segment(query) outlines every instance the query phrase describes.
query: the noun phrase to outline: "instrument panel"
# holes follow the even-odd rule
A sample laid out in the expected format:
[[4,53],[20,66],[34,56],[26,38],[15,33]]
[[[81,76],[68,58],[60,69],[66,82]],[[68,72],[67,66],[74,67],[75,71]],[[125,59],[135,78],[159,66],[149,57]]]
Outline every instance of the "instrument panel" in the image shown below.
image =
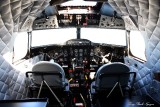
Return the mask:
[[41,47],[31,48],[31,57],[38,56],[36,55],[43,54],[44,56],[44,61],[48,61],[53,60],[61,65],[65,71],[66,77],[67,77],[69,81],[71,86],[69,87],[78,87],[82,85],[82,86],[86,86],[88,79],[93,79],[94,75],[98,69],[100,67],[104,64],[112,62],[124,62],[124,60],[123,58],[126,54],[126,47],[124,47],[108,45],[93,43],[91,41],[84,39],[73,39],[66,41],[67,42],[63,45],[56,45]]
[[126,52],[126,47],[122,46],[116,46],[100,44],[96,43],[92,43],[92,42],[86,39],[73,39],[66,41],[67,42],[63,45],[56,45],[41,47],[31,48],[31,57],[35,56],[43,53],[47,58],[44,60],[48,60],[48,61],[52,59],[56,62],[60,64],[61,66],[65,66],[69,68],[67,69],[73,68],[73,64],[74,66],[87,67],[89,70],[92,66],[96,66],[98,67],[106,63],[111,62],[123,62],[123,58],[127,51]]
[[73,66],[90,66],[88,65],[90,61],[90,56],[91,42],[89,40],[75,39],[73,40],[71,40],[67,41],[65,45],[61,47],[57,47],[53,50],[47,52],[48,56],[50,56],[50,58],[51,58],[56,62],[63,66],[69,66],[67,67],[72,68],[73,64],[75,65]]

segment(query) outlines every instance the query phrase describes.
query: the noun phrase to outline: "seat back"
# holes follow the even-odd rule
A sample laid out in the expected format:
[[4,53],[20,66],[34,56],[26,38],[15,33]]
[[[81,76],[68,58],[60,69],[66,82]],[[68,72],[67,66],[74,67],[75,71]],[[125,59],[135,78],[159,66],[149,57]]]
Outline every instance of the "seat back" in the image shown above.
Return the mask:
[[127,86],[128,84],[130,74],[129,76],[129,74],[130,70],[128,66],[124,64],[119,62],[114,62],[116,63],[106,64],[104,65],[99,68],[96,74],[95,81],[95,85],[97,88],[97,90],[102,90],[108,88],[113,88],[116,83],[119,82],[120,82],[121,86],[124,87],[122,86]]
[[[48,84],[49,86],[58,87],[64,87],[65,83],[65,73],[62,67],[57,63],[50,62],[46,61],[41,61],[37,63],[33,66],[32,71],[32,72],[37,72],[34,74],[35,73],[32,73],[33,82],[38,85],[40,85],[42,81],[42,78],[44,78],[44,79]],[[35,74],[37,73],[39,72],[40,74]]]

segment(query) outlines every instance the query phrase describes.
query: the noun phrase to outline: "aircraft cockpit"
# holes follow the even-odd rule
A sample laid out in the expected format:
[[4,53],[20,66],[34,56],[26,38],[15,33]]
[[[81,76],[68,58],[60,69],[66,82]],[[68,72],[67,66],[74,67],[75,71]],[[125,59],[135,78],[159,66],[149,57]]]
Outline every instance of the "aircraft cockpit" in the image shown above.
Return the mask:
[[5,107],[25,107],[31,106],[38,107],[101,107],[128,107],[132,106],[137,107],[142,107],[151,106],[158,107],[160,104],[160,66],[160,57],[159,53],[160,49],[159,26],[159,12],[160,4],[159,0],[150,1],[152,0],[105,0],[5,0],[0,2],[0,106]]

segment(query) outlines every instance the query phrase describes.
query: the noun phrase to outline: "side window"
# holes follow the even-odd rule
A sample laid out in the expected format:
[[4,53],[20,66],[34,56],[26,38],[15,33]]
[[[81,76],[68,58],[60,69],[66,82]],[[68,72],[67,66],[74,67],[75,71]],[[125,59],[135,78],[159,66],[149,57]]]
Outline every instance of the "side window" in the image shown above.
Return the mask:
[[146,61],[145,50],[145,41],[143,36],[140,31],[131,31],[130,34],[130,55],[132,55],[132,56],[140,59]]
[[13,62],[17,61],[25,57],[27,53],[28,43],[28,36],[27,32],[19,32],[15,39],[14,46],[14,58]]

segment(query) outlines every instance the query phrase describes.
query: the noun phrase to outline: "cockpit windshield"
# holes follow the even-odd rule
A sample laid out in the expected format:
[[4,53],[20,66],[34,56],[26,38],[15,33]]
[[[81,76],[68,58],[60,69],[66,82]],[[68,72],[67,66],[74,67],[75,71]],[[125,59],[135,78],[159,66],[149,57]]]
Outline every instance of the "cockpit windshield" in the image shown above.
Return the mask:
[[[107,44],[115,45],[126,46],[126,35],[125,30],[114,29],[110,29],[94,28],[81,28],[80,33],[80,38],[83,39],[87,39],[94,43]],[[64,29],[56,29],[42,30],[38,30],[32,31],[32,42],[31,46],[34,47],[47,45],[58,44],[63,44],[68,40],[73,39],[77,39],[77,33],[76,28],[68,28]]]
[[47,45],[58,44],[62,44],[68,40],[71,39],[76,39],[76,28],[67,28],[65,29],[56,29],[42,30],[38,30],[32,31],[32,42],[31,46],[33,47]]
[[125,30],[114,29],[110,29],[94,28],[82,28],[81,31],[81,38],[83,39],[87,39],[95,43],[109,44],[114,45],[126,46],[126,35],[125,31],[126,32]]

